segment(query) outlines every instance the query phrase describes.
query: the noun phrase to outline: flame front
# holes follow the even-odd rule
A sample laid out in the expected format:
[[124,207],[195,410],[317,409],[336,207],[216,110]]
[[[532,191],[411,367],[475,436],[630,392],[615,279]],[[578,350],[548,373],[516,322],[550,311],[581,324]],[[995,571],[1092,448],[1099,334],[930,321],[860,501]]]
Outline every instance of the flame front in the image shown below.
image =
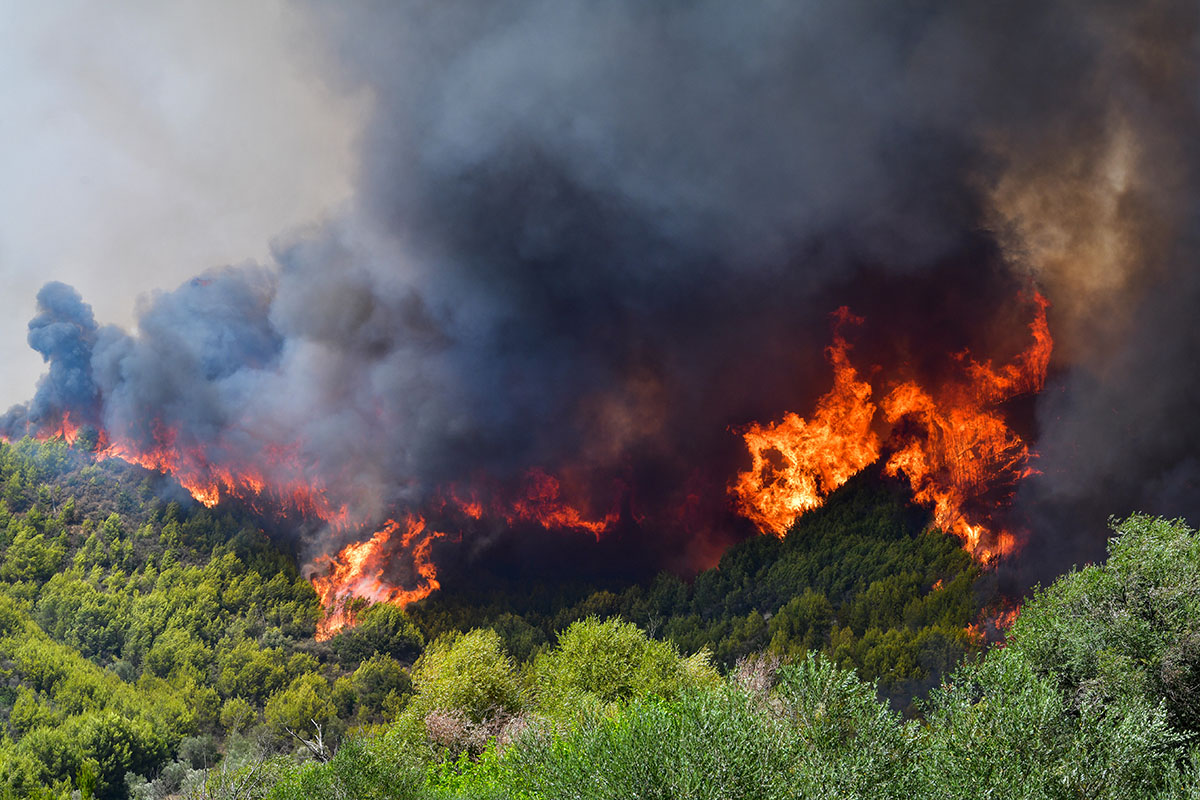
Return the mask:
[[[764,531],[783,537],[799,515],[821,505],[828,495],[856,473],[883,458],[883,472],[907,480],[917,501],[931,506],[935,525],[960,537],[968,551],[984,562],[1014,549],[1016,537],[991,523],[993,514],[1005,502],[1016,482],[1031,473],[1032,451],[1008,425],[1001,405],[1014,396],[1042,389],[1053,345],[1046,320],[1046,301],[1039,296],[1030,330],[1033,341],[1013,362],[998,366],[960,354],[962,379],[932,388],[908,379],[874,383],[860,375],[851,360],[845,328],[864,323],[843,307],[836,313],[833,341],[826,351],[834,382],[807,419],[794,412],[771,424],[751,424],[740,432],[750,453],[751,469],[738,474],[729,489],[740,512]],[[488,521],[588,533],[598,539],[620,521],[622,506],[637,520],[630,503],[614,503],[599,515],[583,482],[571,471],[558,475],[533,467],[518,486],[475,481],[462,494],[451,484],[432,494],[438,502],[399,512],[366,541],[356,542],[318,560],[312,581],[327,612],[317,632],[320,640],[355,622],[352,598],[405,605],[428,596],[440,586],[432,556],[433,541],[445,535],[426,524],[427,516],[444,529],[464,531]],[[194,443],[166,424],[154,423],[141,432],[97,430],[96,458],[117,458],[174,476],[200,502],[210,507],[232,497],[264,517],[317,519],[340,536],[366,527],[367,520],[351,513],[349,503],[312,476],[323,473],[305,457],[304,443],[229,446],[225,440]],[[43,423],[34,436],[76,441],[81,426],[65,412],[60,418]],[[392,584],[398,566],[411,560],[414,588]],[[249,463],[231,456],[250,452]]]
[[976,362],[963,353],[957,357],[965,362],[965,379],[930,390],[911,380],[895,384],[877,407],[871,400],[872,387],[858,377],[847,356],[848,347],[840,329],[851,317],[845,309],[838,311],[838,323],[828,355],[834,369],[834,387],[819,400],[811,421],[789,412],[778,424],[751,426],[742,433],[751,455],[751,469],[741,473],[730,489],[740,512],[765,531],[783,536],[801,513],[820,506],[831,491],[881,456],[880,438],[876,430],[876,411],[882,411],[882,423],[888,427],[886,473],[909,481],[917,502],[932,506],[935,526],[958,536],[972,555],[984,562],[1012,551],[1017,542],[1010,530],[992,530],[991,514],[1007,501],[1016,482],[1032,473],[1030,447],[1008,426],[1000,404],[1020,394],[1039,391],[1043,386],[1053,345],[1046,318],[1047,301],[1037,294],[1035,317],[1029,328],[1033,341],[1013,362],[997,368],[989,362]]
[[[286,520],[297,516],[324,522],[330,531],[343,534],[364,526],[364,521],[354,518],[346,504],[332,501],[331,494],[318,482],[310,482],[300,445],[265,445],[256,452],[258,464],[230,463],[214,455],[232,450],[218,443],[185,447],[175,429],[156,422],[150,426],[148,437],[111,437],[106,430],[98,430],[94,456],[97,460],[116,459],[170,475],[201,504],[212,508],[227,499],[236,499],[261,516]],[[428,527],[422,515],[406,513],[390,520],[367,540],[350,544],[332,556],[325,555],[314,562],[320,571],[311,580],[327,612],[318,627],[317,639],[326,640],[339,630],[355,624],[354,598],[403,606],[423,598],[440,587],[431,554],[433,540],[445,535]],[[443,492],[442,512],[454,510],[466,520],[498,519],[510,525],[535,524],[550,529],[586,531],[598,539],[618,519],[615,511],[597,519],[588,515],[565,499],[560,479],[536,467],[526,473],[522,488],[516,496],[497,490],[487,503],[476,498],[461,500],[453,491]],[[34,435],[40,440],[61,439],[74,444],[81,430],[65,412],[60,419],[41,425]],[[390,584],[384,573],[392,573],[391,562],[410,559],[419,584],[413,589]]]
[[[391,519],[368,540],[347,545],[334,556],[318,558],[315,565],[325,568],[324,574],[317,574],[310,578],[325,610],[325,617],[319,622],[316,637],[318,641],[327,640],[340,630],[356,623],[350,601],[355,598],[404,606],[427,596],[440,587],[436,567],[431,558],[432,541],[445,535],[429,528],[421,516],[406,516],[402,522]],[[405,589],[388,582],[384,575],[397,549],[407,550],[412,558],[414,570],[422,579],[415,589]],[[397,541],[391,541],[397,533],[401,533]]]
[[176,431],[161,424],[152,427],[152,443],[149,447],[139,446],[129,439],[110,441],[107,432],[101,431],[96,454],[98,460],[116,458],[153,470],[170,474],[200,503],[211,508],[227,497],[240,500],[261,516],[283,516],[291,512],[306,518],[321,520],[336,529],[345,529],[354,524],[346,504],[332,502],[326,490],[309,479],[298,445],[270,445],[259,450],[262,465],[244,464],[233,466],[210,457],[209,450],[220,451],[221,447],[181,446]]
[[512,525],[522,522],[534,522],[548,529],[563,528],[589,531],[597,538],[616,521],[617,513],[611,512],[602,519],[587,519],[580,510],[566,502],[561,496],[561,486],[558,479],[539,469],[528,471],[525,495],[514,501],[510,507],[501,512],[508,523]]
[[752,458],[751,470],[739,474],[731,490],[738,502],[741,513],[763,529],[782,537],[801,513],[821,506],[825,496],[879,457],[879,437],[871,430],[876,407],[870,400],[871,386],[859,378],[848,357],[849,346],[840,329],[848,322],[862,323],[844,307],[837,312],[838,323],[833,345],[825,352],[834,369],[834,387],[819,400],[811,421],[789,412],[780,422],[767,425],[751,424],[742,433]]

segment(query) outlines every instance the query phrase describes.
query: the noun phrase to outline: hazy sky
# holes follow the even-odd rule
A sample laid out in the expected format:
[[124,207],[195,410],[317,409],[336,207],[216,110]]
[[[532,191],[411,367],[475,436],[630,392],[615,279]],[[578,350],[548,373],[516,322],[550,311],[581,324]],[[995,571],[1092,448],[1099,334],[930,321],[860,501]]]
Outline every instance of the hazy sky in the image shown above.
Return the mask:
[[27,398],[44,365],[24,340],[37,289],[52,278],[75,285],[95,308],[99,322],[131,323],[137,297],[155,289],[169,288],[209,267],[265,258],[272,236],[319,219],[348,199],[354,165],[353,145],[367,106],[366,97],[341,94],[319,77],[319,46],[299,15],[282,0],[93,3],[76,0],[0,0],[0,309],[0,409]]

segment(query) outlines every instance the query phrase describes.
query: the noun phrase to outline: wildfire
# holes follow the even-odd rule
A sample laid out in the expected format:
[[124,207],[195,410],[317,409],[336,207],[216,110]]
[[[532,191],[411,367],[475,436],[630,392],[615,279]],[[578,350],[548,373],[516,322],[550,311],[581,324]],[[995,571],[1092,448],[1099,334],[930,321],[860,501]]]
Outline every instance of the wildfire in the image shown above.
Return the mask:
[[848,358],[848,346],[840,330],[847,321],[861,322],[843,308],[837,314],[834,343],[826,352],[834,370],[834,387],[820,399],[810,421],[790,412],[780,422],[765,426],[754,424],[742,433],[751,455],[751,470],[739,474],[730,489],[741,513],[765,531],[783,536],[801,513],[821,505],[827,495],[882,454],[876,425],[887,428],[885,473],[908,479],[917,502],[932,506],[935,526],[960,537],[969,553],[984,562],[1012,551],[1017,541],[1009,530],[992,530],[990,515],[1006,501],[1014,483],[1032,473],[1030,449],[1008,425],[999,405],[1015,396],[1042,389],[1053,345],[1046,319],[1047,300],[1037,294],[1035,318],[1029,327],[1033,343],[1011,363],[999,367],[970,359],[965,352],[957,357],[965,363],[965,380],[929,390],[910,380],[894,384],[876,408],[872,386],[859,378]]
[[1006,601],[1002,601],[997,605],[982,609],[975,623],[968,624],[964,630],[968,637],[980,644],[990,641],[1003,647],[1003,641],[1019,616],[1021,609],[1019,605]]
[[527,471],[522,489],[518,495],[505,500],[505,493],[498,490],[492,493],[490,502],[484,503],[474,489],[462,496],[454,486],[442,493],[442,509],[451,508],[474,521],[489,517],[504,520],[508,525],[535,524],[550,529],[588,531],[598,539],[618,520],[619,515],[615,507],[601,518],[593,518],[563,498],[562,481],[542,469],[536,468]]
[[[80,433],[80,426],[71,421],[70,412],[64,412],[60,418],[53,422],[40,426],[37,431],[32,434],[32,438],[43,442],[60,439],[69,444],[74,444]],[[0,433],[0,441],[7,444],[11,441],[8,435]]]
[[558,528],[587,530],[597,538],[611,525],[616,522],[617,516],[615,510],[599,520],[589,520],[576,508],[564,501],[561,495],[561,486],[559,480],[539,468],[528,472],[525,496],[517,499],[510,508],[503,511],[503,516],[510,525],[520,522],[534,522],[548,529]]
[[39,432],[38,439],[45,440],[56,438],[61,438],[68,444],[72,444],[77,440],[80,430],[80,426],[71,421],[69,412],[64,412],[60,422],[55,426],[45,427]]
[[[363,524],[351,518],[347,505],[333,502],[323,486],[309,482],[299,445],[269,445],[255,453],[260,465],[242,463],[235,466],[218,455],[227,452],[220,441],[206,446],[184,446],[176,429],[157,422],[150,426],[148,444],[136,437],[114,435],[99,429],[93,455],[98,460],[118,459],[173,476],[197,501],[210,508],[232,497],[264,517],[288,518],[293,515],[325,522],[330,529],[344,532]],[[407,514],[389,521],[366,541],[349,544],[335,555],[322,557],[315,562],[322,570],[311,578],[327,614],[318,626],[317,639],[329,639],[336,631],[355,624],[354,598],[405,605],[425,597],[440,587],[431,554],[432,542],[445,534],[427,526],[424,516]],[[537,524],[546,528],[586,531],[598,538],[619,518],[615,510],[597,520],[564,499],[561,481],[542,469],[531,469],[517,496],[496,490],[487,504],[476,497],[473,490],[465,501],[452,491],[442,493],[442,513],[452,509],[470,520],[499,519],[510,525]],[[406,589],[388,582],[383,576],[388,565],[406,552],[419,579],[417,588]],[[34,436],[40,440],[59,438],[73,444],[81,430],[65,412],[60,420],[41,426]]]
[[[888,379],[875,367],[863,377],[852,362],[846,328],[864,323],[846,308],[836,311],[833,340],[825,352],[834,380],[807,419],[793,412],[770,424],[753,423],[740,431],[750,453],[751,469],[738,474],[729,489],[740,512],[765,531],[783,537],[800,514],[817,507],[851,476],[883,458],[883,472],[908,481],[916,501],[932,507],[934,525],[961,538],[967,551],[984,562],[1013,550],[1016,537],[992,523],[992,515],[1006,502],[1015,483],[1032,472],[1030,448],[1008,425],[1002,404],[1014,396],[1042,389],[1052,349],[1044,299],[1037,295],[1030,330],[1032,343],[1011,362],[999,366],[958,353],[962,378],[930,388],[904,376]],[[353,598],[405,606],[440,588],[431,549],[444,530],[466,530],[480,520],[590,533],[598,539],[620,520],[619,503],[601,515],[586,503],[570,473],[558,476],[537,467],[528,471],[519,487],[475,481],[462,494],[451,484],[433,496],[441,500],[395,516],[369,538],[320,558],[312,581],[327,612],[317,631],[322,640],[355,623]],[[197,501],[210,507],[232,497],[263,516],[316,518],[342,534],[365,525],[312,475],[321,473],[305,460],[303,443],[263,445],[244,463],[246,446],[232,447],[221,437],[200,445],[167,424],[155,421],[145,433],[96,431],[95,458],[116,458],[174,476]],[[82,428],[65,412],[60,419],[41,425],[35,437],[76,442]],[[411,559],[416,586],[408,589],[388,581],[396,559]]]
[[[428,527],[423,517],[407,516],[401,522],[391,519],[367,541],[349,544],[331,558],[327,556],[317,559],[316,565],[325,568],[325,573],[315,575],[310,579],[326,611],[325,617],[319,622],[316,636],[317,641],[327,640],[340,630],[356,622],[348,601],[355,598],[404,606],[427,596],[440,587],[436,567],[431,558],[432,541],[445,535]],[[391,584],[382,576],[397,548],[410,551],[415,571],[422,580],[415,589],[405,589]],[[394,544],[391,540],[398,532],[400,537]]]
[[840,332],[843,324],[863,322],[844,307],[838,311],[833,345],[825,350],[834,370],[834,387],[819,400],[811,421],[789,412],[780,422],[764,426],[753,423],[742,432],[752,458],[751,470],[739,474],[731,490],[738,501],[742,513],[765,530],[782,537],[801,513],[821,506],[825,496],[879,457],[879,437],[871,430],[876,407],[870,400],[871,386],[859,378],[848,357],[849,345]]
[[[286,514],[292,512],[306,518],[320,519],[338,530],[352,525],[347,505],[332,502],[324,488],[309,482],[297,446],[271,446],[261,450],[262,466],[247,464],[235,467],[215,462],[204,447],[187,448],[179,445],[177,431],[156,423],[152,429],[153,445],[141,448],[130,441],[110,441],[107,432],[101,432],[95,457],[99,460],[116,458],[153,470],[173,475],[197,501],[211,508],[225,498],[237,498],[262,516]],[[266,478],[268,469],[273,478]]]

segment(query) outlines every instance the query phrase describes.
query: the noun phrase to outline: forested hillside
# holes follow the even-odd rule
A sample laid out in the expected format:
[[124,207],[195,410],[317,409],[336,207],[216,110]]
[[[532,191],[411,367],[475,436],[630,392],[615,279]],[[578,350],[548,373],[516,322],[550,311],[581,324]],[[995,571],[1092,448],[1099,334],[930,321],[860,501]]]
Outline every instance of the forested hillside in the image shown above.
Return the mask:
[[559,636],[556,646],[522,668],[505,653],[500,638],[487,629],[440,638],[414,666],[414,694],[396,722],[371,735],[348,739],[333,757],[298,765],[292,758],[260,756],[235,769],[230,762],[210,775],[206,797],[329,798],[730,798],[1194,798],[1200,795],[1195,631],[1200,627],[1200,538],[1182,523],[1134,516],[1117,526],[1108,563],[1068,575],[1027,603],[1006,644],[962,666],[921,704],[920,718],[907,721],[878,699],[872,685],[815,653],[784,660],[768,655],[746,659],[722,677],[700,656],[685,657],[626,622],[590,620],[575,623]]
[[982,644],[983,628],[976,628],[982,605],[995,602],[994,590],[979,583],[982,572],[952,536],[927,533],[927,514],[911,506],[901,485],[883,481],[876,469],[857,476],[832,496],[826,506],[802,517],[788,537],[761,536],[742,542],[725,553],[718,566],[686,581],[666,572],[646,586],[636,584],[620,592],[599,591],[578,599],[537,591],[438,594],[409,609],[412,618],[429,638],[448,632],[488,626],[500,633],[509,652],[519,660],[526,660],[572,622],[587,617],[618,616],[690,653],[707,649],[721,669],[729,669],[743,656],[762,651],[791,657],[816,649],[870,680],[878,680],[883,693],[901,708]]
[[746,654],[764,651],[792,659],[813,648],[882,682],[883,692],[901,708],[981,641],[967,629],[980,611],[972,589],[980,573],[951,537],[923,534],[924,517],[905,505],[896,488],[873,477],[854,481],[785,541],[770,537],[747,540],[691,582],[670,574],[616,592],[558,588],[433,596],[406,611],[385,604],[360,613],[358,625],[323,643],[312,639],[322,608],[291,554],[272,543],[252,516],[233,507],[208,510],[188,499],[169,479],[114,459],[94,464],[86,445],[26,440],[0,446],[0,596],[5,620],[0,647],[7,681],[0,700],[6,735],[0,755],[0,779],[16,795],[57,794],[88,784],[98,797],[166,796],[239,749],[287,751],[319,730],[327,747],[334,748],[350,732],[396,719],[409,700],[412,666],[428,643],[477,628],[490,629],[514,666],[533,664],[575,620],[618,617],[641,626],[655,640],[727,671]]
[[[95,463],[84,445],[28,441],[0,445],[0,720],[0,780],[7,797],[215,797],[521,797],[974,796],[987,785],[1008,797],[1148,796],[1182,782],[1197,731],[1200,545],[1183,525],[1136,518],[1124,523],[1108,566],[1071,575],[1024,607],[1008,645],[975,662],[997,606],[990,578],[952,538],[925,530],[928,520],[896,484],[869,473],[853,479],[787,536],[745,540],[692,580],[664,573],[649,583],[597,590],[551,581],[525,592],[483,583],[477,590],[435,594],[403,610],[384,604],[360,612],[357,625],[321,643],[312,638],[323,610],[283,539],[274,544],[251,513],[228,504],[209,510],[193,502],[166,477],[114,460]],[[969,664],[926,697],[966,657]]]

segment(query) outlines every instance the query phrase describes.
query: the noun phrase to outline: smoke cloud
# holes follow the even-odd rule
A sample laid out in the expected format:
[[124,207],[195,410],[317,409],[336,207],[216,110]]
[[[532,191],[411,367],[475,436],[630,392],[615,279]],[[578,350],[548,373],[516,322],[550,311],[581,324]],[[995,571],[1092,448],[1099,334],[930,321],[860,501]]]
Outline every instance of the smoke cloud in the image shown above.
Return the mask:
[[[29,342],[52,363],[31,405],[8,412],[8,431],[57,409],[91,417],[113,435],[150,446],[167,426],[181,447],[203,447],[207,458],[316,482],[366,518],[429,501],[447,486],[486,485],[514,492],[531,469],[546,469],[593,518],[617,508],[667,566],[697,565],[746,528],[730,514],[724,488],[746,457],[732,428],[806,408],[828,387],[828,313],[843,303],[869,319],[855,345],[864,363],[889,357],[919,372],[939,369],[922,354],[971,351],[1000,359],[1024,345],[1031,287],[1047,295],[1057,347],[1051,381],[1030,418],[1042,471],[1017,496],[1016,513],[1032,530],[1029,564],[1095,558],[1107,516],[1135,509],[1200,517],[1200,427],[1194,415],[1200,330],[1190,320],[1200,293],[1196,269],[1197,16],[1194,4],[1167,2],[868,3],[566,2],[560,0],[363,2],[304,6],[323,42],[329,81],[348,95],[371,97],[351,207],[336,218],[279,238],[263,264],[222,268],[144,300],[135,331],[95,327],[88,309],[63,286],[44,288]],[[288,447],[286,468],[264,456]]]

